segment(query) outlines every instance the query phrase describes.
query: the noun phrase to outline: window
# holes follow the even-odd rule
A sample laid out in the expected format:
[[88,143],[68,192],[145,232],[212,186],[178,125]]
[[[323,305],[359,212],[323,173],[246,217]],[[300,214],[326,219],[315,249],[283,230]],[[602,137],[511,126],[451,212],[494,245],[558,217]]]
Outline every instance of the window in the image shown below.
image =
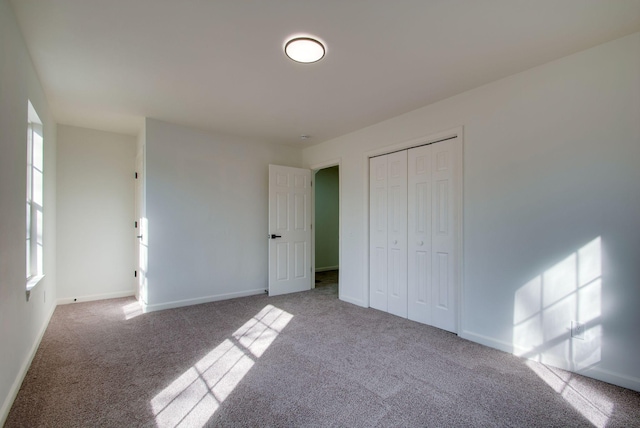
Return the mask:
[[42,123],[31,103],[28,101],[28,124],[27,147],[27,178],[26,201],[26,267],[27,291],[31,290],[44,276],[43,267],[43,214],[44,194],[43,190],[44,166],[44,152],[43,129]]

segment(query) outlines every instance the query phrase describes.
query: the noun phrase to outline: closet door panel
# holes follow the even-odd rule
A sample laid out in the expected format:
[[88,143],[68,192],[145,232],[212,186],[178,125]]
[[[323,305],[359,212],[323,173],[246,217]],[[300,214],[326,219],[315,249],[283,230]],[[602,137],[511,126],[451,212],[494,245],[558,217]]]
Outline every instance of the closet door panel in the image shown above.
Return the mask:
[[388,159],[388,228],[387,232],[388,266],[387,282],[388,286],[388,313],[407,318],[407,150],[387,155]]
[[431,244],[431,205],[431,195],[432,191],[431,180],[431,146],[423,146],[408,150],[408,274],[408,318],[421,323],[431,324],[431,311],[432,303],[431,280],[432,263]]
[[388,202],[388,187],[387,178],[388,172],[387,155],[370,159],[370,276],[370,307],[384,311],[388,311],[387,296],[388,259],[387,254]]
[[456,269],[457,251],[456,245],[457,241],[457,193],[457,139],[437,143],[432,145],[432,234],[432,286],[431,290],[432,308],[432,325],[449,331],[456,332],[457,325],[456,296],[457,273]]

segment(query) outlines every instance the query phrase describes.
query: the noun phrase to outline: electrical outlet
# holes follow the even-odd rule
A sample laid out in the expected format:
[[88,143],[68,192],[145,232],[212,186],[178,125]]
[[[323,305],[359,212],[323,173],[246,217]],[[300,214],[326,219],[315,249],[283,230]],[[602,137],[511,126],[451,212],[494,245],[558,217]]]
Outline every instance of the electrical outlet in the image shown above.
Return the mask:
[[574,338],[584,340],[584,333],[585,329],[584,324],[581,323],[577,321],[572,321],[571,324],[571,336]]

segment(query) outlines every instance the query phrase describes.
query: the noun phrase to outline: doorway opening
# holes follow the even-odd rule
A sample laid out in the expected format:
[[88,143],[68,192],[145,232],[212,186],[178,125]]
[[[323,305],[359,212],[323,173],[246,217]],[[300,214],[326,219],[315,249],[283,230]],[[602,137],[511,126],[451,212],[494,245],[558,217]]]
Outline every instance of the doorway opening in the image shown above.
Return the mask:
[[340,178],[339,164],[315,170],[314,177],[314,220],[313,225],[314,279],[313,288],[324,294],[334,294],[337,298],[339,295],[340,243],[339,205],[340,201]]

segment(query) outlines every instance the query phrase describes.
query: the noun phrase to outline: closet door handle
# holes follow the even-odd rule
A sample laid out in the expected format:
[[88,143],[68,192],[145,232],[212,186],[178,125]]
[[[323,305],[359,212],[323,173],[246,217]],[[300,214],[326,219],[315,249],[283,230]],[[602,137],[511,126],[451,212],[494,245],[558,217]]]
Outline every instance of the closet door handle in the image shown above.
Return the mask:
[[418,244],[419,246],[423,246],[424,244],[424,242],[423,241],[419,241]]

